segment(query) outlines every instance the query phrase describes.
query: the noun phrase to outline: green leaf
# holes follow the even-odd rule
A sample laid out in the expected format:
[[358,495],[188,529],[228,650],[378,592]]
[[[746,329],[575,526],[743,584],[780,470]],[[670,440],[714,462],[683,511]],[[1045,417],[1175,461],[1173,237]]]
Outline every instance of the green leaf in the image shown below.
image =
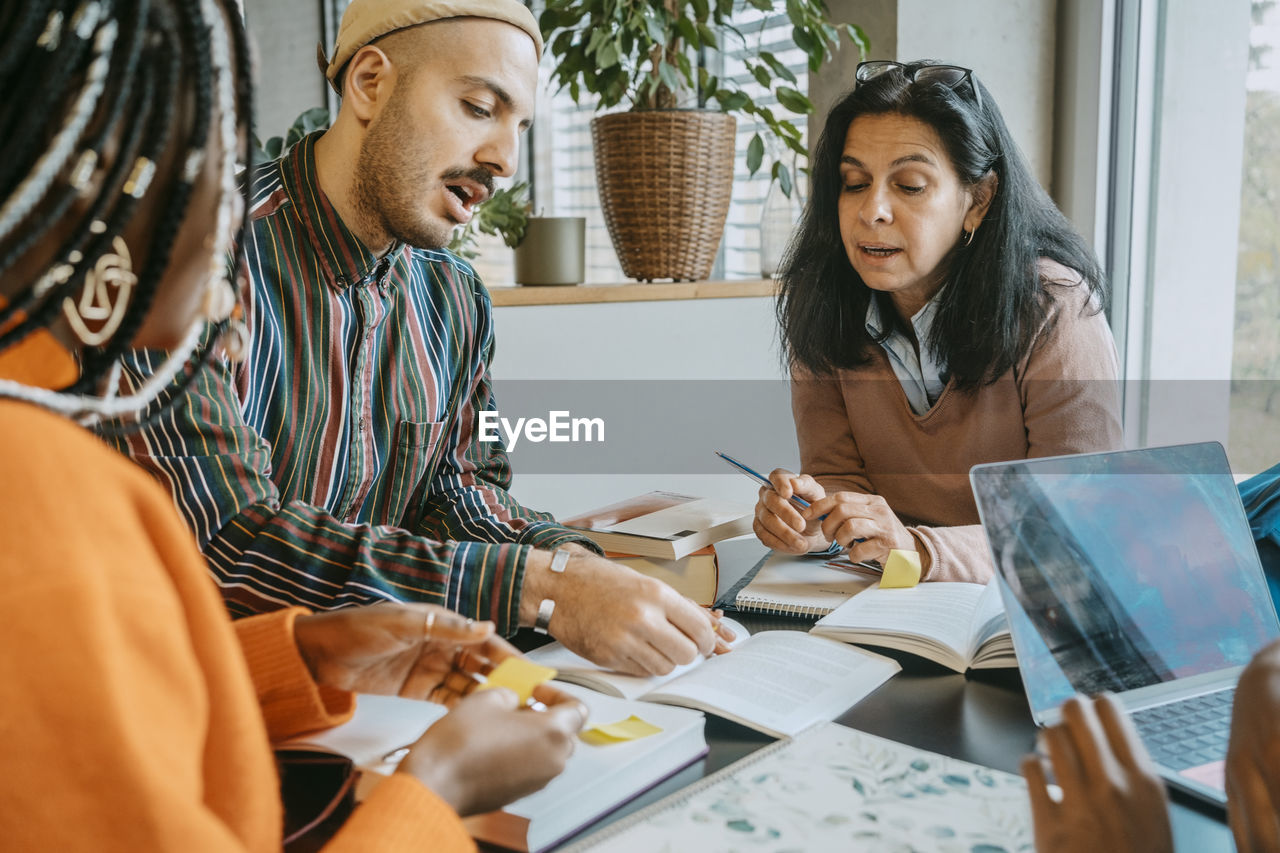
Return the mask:
[[619,51],[617,46],[613,43],[605,43],[597,52],[596,57],[597,67],[602,70],[612,67],[617,65],[619,60]]
[[789,171],[785,165],[777,162],[777,178],[780,188],[786,197],[790,198],[792,189],[792,179]]
[[697,31],[704,46],[712,48],[719,48],[718,41],[714,32],[710,27],[703,23],[697,24]]
[[679,87],[679,80],[676,74],[675,68],[669,63],[663,62],[658,65],[658,73],[661,80],[668,88],[674,91]]
[[814,111],[814,106],[810,99],[796,89],[780,85],[775,91],[779,102],[783,107],[795,113],[807,115]]
[[679,68],[686,79],[692,82],[693,78],[693,72],[690,60],[684,53],[679,53],[676,57]]
[[764,149],[764,143],[758,132],[753,136],[748,146],[746,163],[750,174],[754,175],[759,169],[763,161]]
[[811,60],[818,46],[809,32],[799,27],[793,27],[793,40],[795,44],[809,55]]
[[695,20],[701,23],[705,23],[709,14],[709,9],[708,0],[690,0],[694,10]]
[[752,64],[750,69],[756,81],[763,87],[768,88],[773,82],[765,66],[760,64]]
[[539,17],[538,21],[539,29],[543,36],[544,40],[550,38],[551,34],[557,27],[560,16],[558,12],[551,8],[546,8]]
[[770,52],[762,51],[760,55],[761,59],[770,67],[774,74],[792,83],[798,83],[797,79],[794,73],[781,62]]
[[731,112],[743,109],[746,105],[751,103],[751,100],[747,94],[741,91],[731,92],[727,90],[719,90],[716,95],[717,99],[720,103],[722,108],[725,112]]
[[748,0],[749,5],[760,11],[769,12],[773,10],[773,4],[772,0]]
[[660,44],[667,41],[667,33],[662,21],[656,15],[646,15],[644,19],[646,32],[650,40]]
[[680,17],[676,23],[676,28],[680,35],[690,44],[696,48],[699,46],[699,35],[694,23],[688,18]]
[[852,24],[845,24],[846,32],[853,43],[858,47],[861,57],[865,58],[869,52],[869,40],[864,32],[859,26]]

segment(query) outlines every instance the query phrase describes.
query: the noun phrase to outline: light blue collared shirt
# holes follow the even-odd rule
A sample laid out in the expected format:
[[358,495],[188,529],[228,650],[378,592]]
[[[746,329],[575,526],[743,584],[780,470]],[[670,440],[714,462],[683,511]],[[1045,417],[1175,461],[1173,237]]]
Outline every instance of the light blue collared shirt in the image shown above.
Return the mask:
[[923,416],[936,402],[946,385],[944,374],[946,366],[940,362],[927,343],[937,306],[937,295],[923,306],[910,320],[919,344],[919,353],[910,339],[897,328],[886,322],[882,314],[879,300],[872,296],[866,313],[865,330],[874,338],[879,338],[888,326],[893,329],[881,344],[915,414]]

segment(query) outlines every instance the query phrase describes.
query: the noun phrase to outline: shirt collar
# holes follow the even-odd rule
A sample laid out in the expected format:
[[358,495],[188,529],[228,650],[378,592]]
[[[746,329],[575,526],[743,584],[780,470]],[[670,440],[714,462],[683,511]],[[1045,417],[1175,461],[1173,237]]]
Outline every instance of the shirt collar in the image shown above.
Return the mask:
[[396,242],[384,257],[390,262],[379,269],[380,257],[369,250],[342,220],[321,188],[316,171],[314,145],[323,130],[302,138],[283,158],[280,165],[283,186],[302,223],[327,280],[331,286],[342,289],[354,284],[369,283],[386,278],[386,271],[397,259],[405,246]]
[[[909,319],[917,339],[923,345],[927,342],[936,313],[938,301],[938,293]],[[895,331],[891,322],[887,322],[882,312],[881,301],[874,293],[869,301],[864,323],[867,333],[874,338],[879,338],[885,335],[885,330],[889,329],[891,334]]]

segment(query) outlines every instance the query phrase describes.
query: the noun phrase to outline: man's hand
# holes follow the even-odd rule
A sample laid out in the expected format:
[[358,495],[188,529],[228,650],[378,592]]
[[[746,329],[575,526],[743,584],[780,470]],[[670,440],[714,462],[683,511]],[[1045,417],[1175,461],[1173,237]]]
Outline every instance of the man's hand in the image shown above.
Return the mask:
[[721,628],[711,613],[678,594],[670,586],[595,555],[573,553],[563,574],[549,571],[550,554],[537,550],[530,555],[520,601],[520,625],[532,626],[541,600],[550,598],[556,602],[548,631],[571,650],[601,666],[621,672],[638,675],[667,674],[675,667],[726,649],[721,638],[733,639],[727,628]]
[[1044,758],[1030,755],[1021,764],[1028,785],[1038,853],[1123,853],[1127,851],[1173,851],[1173,844],[1164,786],[1126,714],[1112,697],[1104,695],[1092,701],[1076,696],[1064,702],[1062,723],[1045,729],[1042,735],[1062,797],[1056,800],[1048,790]]
[[562,770],[574,747],[576,736],[588,719],[587,709],[574,698],[545,684],[534,690],[534,697],[548,706],[544,712],[518,708],[516,695],[508,689],[487,690],[461,700],[451,712],[431,726],[412,748],[397,771],[411,773],[453,807],[462,816],[490,811],[542,788]]
[[396,695],[451,704],[475,687],[474,673],[485,674],[504,659],[520,653],[495,634],[492,622],[474,622],[437,605],[386,603],[297,616],[294,627],[295,639],[301,654],[317,683],[355,692]]
[[1264,851],[1280,851],[1280,641],[1263,649],[1244,670],[1236,688],[1225,773],[1229,821],[1239,853],[1260,853]]
[[794,495],[812,503],[827,497],[824,488],[809,475],[797,475],[785,469],[774,469],[769,476],[773,489],[760,487],[752,529],[764,546],[783,553],[801,554],[826,548],[830,541],[824,534],[820,523],[802,515],[803,510],[789,499]]

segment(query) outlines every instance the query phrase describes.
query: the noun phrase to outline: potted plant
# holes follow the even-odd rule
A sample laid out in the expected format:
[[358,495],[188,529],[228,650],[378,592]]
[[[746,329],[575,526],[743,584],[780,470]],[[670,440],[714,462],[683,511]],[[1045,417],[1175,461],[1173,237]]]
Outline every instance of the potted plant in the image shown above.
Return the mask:
[[463,257],[473,260],[477,255],[476,232],[501,237],[505,244],[515,250],[515,278],[518,283],[537,285],[568,285],[581,283],[584,277],[585,221],[582,217],[556,217],[534,216],[528,194],[528,183],[518,182],[509,187],[495,190],[492,196],[477,206],[471,220],[464,226],[456,230],[448,248]]
[[518,182],[509,187],[496,189],[491,196],[476,207],[470,221],[455,231],[448,248],[455,253],[467,259],[474,259],[477,255],[476,236],[477,232],[493,236],[500,236],[507,246],[515,248],[524,237],[529,221],[531,206],[528,196],[528,183]]
[[[602,210],[625,274],[637,279],[701,279],[709,274],[722,233],[731,193],[736,115],[759,125],[748,146],[747,167],[753,175],[764,165],[766,136],[801,158],[808,158],[797,122],[814,111],[812,101],[796,87],[798,78],[769,51],[758,50],[743,61],[754,80],[771,91],[783,109],[798,116],[790,119],[757,102],[738,83],[712,75],[697,59],[709,50],[722,50],[731,38],[747,45],[747,37],[731,22],[734,0],[648,0],[619,4],[613,0],[548,0],[539,21],[550,54],[557,60],[552,79],[578,103],[587,94],[601,110],[627,102],[631,110],[598,116],[591,123]],[[832,56],[843,33],[865,54],[867,41],[858,26],[831,22],[824,0],[747,0],[760,12],[787,14],[795,43],[808,57],[809,69],[815,72]],[[770,174],[789,197],[794,177],[781,159],[771,157]]]

